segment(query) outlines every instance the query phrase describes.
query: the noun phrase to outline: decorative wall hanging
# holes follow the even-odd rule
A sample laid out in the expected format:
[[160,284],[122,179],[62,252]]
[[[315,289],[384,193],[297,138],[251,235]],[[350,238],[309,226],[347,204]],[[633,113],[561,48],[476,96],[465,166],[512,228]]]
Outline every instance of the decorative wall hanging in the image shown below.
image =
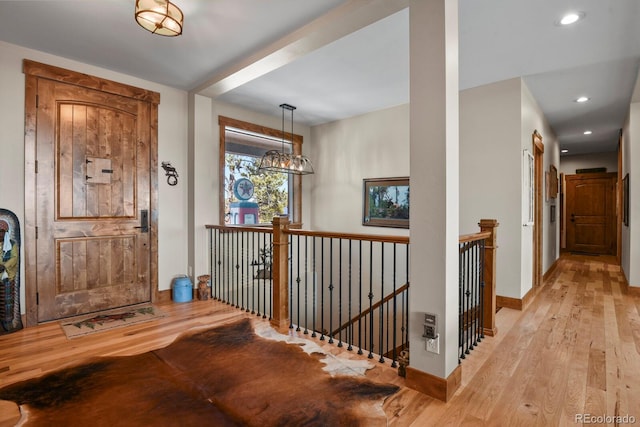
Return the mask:
[[403,228],[409,228],[409,205],[410,201],[409,182],[409,177],[402,177],[398,178],[386,178],[364,179],[364,184],[363,219],[362,224],[366,226],[377,226]]
[[178,181],[178,174],[176,170],[170,163],[171,162],[162,162],[162,167],[165,171],[165,175],[167,176],[167,182],[170,186],[174,186],[177,185]]
[[549,186],[549,194],[550,198],[555,199],[556,199],[559,191],[559,184],[558,173],[557,169],[554,165],[550,165],[550,169],[549,173],[550,177]]
[[20,233],[20,225],[17,217],[12,211],[4,209],[0,209],[0,243],[2,246],[0,253],[0,335],[5,334],[19,330],[23,328],[21,317],[20,302],[20,246],[21,242]]

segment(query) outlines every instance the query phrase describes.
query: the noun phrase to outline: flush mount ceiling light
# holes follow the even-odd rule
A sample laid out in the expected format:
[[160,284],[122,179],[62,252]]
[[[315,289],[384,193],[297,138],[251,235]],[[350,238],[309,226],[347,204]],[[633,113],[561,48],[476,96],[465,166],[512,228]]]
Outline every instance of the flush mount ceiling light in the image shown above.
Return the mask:
[[590,98],[585,96],[581,96],[574,101],[578,103],[583,103],[589,101],[590,99]]
[[135,19],[140,26],[154,34],[166,36],[177,36],[182,33],[183,21],[183,13],[179,8],[168,0],[136,0],[135,15]]
[[582,133],[585,135],[591,135],[592,133],[592,131],[591,130],[587,130]]
[[282,150],[269,150],[263,156],[260,163],[259,169],[265,171],[276,172],[299,175],[313,174],[314,172],[312,163],[308,158],[300,154],[286,152],[284,147],[285,141],[285,125],[284,120],[285,110],[291,111],[291,126],[290,141],[293,141],[293,112],[297,107],[287,104],[281,104],[280,107],[282,110]]
[[584,12],[572,12],[564,15],[557,23],[562,26],[565,26],[573,24],[584,18],[585,16]]
[[563,149],[562,148],[561,153],[567,153],[568,151],[568,149]]

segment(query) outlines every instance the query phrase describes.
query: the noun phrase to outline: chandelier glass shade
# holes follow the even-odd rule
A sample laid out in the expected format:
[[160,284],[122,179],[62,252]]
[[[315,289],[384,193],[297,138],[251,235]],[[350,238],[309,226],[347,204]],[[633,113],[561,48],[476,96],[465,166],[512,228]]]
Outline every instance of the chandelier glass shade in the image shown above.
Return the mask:
[[303,155],[297,155],[277,150],[269,150],[263,156],[260,165],[260,169],[276,172],[282,172],[290,174],[296,174],[301,175],[314,173],[313,167],[311,161]]
[[262,157],[259,168],[259,170],[299,175],[314,174],[313,164],[308,158],[301,154],[296,154],[285,151],[284,147],[285,141],[284,116],[284,111],[287,110],[291,111],[291,140],[293,140],[293,111],[297,108],[286,103],[279,106],[282,110],[282,150],[269,150]]
[[183,20],[183,13],[176,5],[167,0],[136,0],[135,14],[135,18],[138,24],[151,33],[166,36],[177,36],[182,34]]

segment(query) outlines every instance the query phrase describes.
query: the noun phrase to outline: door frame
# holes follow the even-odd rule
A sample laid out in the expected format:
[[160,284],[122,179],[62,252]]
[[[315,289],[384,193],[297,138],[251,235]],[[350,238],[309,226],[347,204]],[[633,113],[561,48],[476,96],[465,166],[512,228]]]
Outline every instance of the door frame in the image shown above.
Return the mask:
[[36,259],[37,255],[36,241],[37,237],[37,212],[36,181],[38,170],[36,154],[37,116],[38,103],[37,92],[39,79],[46,79],[143,101],[150,103],[150,129],[149,136],[150,166],[149,170],[150,176],[149,239],[150,263],[149,270],[152,302],[158,299],[158,185],[157,171],[158,137],[158,105],[160,101],[160,94],[155,92],[81,73],[25,59],[23,63],[23,72],[25,76],[25,162],[24,166],[25,174],[24,190],[25,194],[24,244],[25,266],[25,326],[33,326],[38,324],[38,299]]
[[534,130],[532,137],[532,145],[534,156],[535,201],[534,220],[533,255],[533,269],[532,286],[535,287],[542,285],[542,257],[543,235],[543,181],[544,145],[542,141],[542,137],[538,131]]

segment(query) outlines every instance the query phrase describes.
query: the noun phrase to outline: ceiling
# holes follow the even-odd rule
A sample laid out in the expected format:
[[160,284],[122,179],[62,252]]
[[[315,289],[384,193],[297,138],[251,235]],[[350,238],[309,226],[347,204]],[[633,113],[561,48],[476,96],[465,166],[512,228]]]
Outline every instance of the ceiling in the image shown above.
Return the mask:
[[[284,102],[297,106],[295,121],[313,126],[409,102],[409,29],[408,0],[173,0],[185,14],[184,34],[174,38],[153,35],[134,23],[134,0],[25,0],[21,1],[0,1],[0,40],[205,95],[269,115],[280,115],[279,105]],[[637,77],[640,59],[640,1],[630,0],[459,0],[460,90],[522,76],[568,154],[615,151],[619,130],[623,125]],[[556,22],[568,11],[581,11],[585,18],[572,26],[562,27]],[[581,94],[591,98],[586,104],[573,102]]]

